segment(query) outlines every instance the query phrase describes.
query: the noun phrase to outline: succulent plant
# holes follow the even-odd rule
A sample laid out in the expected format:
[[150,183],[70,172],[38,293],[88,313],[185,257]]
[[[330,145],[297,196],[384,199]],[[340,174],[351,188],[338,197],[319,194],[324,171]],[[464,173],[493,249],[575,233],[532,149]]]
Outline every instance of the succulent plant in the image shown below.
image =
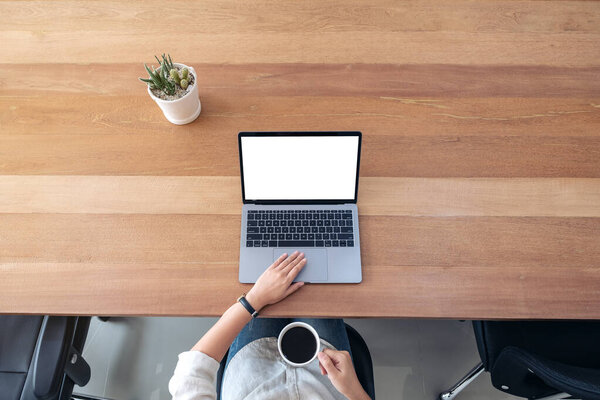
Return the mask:
[[162,54],[162,61],[155,57],[161,67],[157,69],[151,68],[144,64],[145,68],[149,75],[149,79],[142,78],[138,78],[142,81],[148,84],[149,88],[154,90],[156,89],[160,90],[167,95],[175,95],[178,84],[184,91],[189,85],[189,72],[187,68],[183,68],[180,76],[179,72],[172,62],[170,55]]
[[170,70],[170,76],[173,80],[179,84],[181,79],[177,70],[177,69],[174,68]]

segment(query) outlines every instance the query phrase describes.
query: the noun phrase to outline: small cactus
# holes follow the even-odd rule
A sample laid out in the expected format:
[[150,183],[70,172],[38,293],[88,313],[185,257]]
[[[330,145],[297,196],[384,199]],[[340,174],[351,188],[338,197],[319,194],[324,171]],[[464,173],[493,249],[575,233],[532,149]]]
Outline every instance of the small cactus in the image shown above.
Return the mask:
[[174,68],[170,70],[170,76],[173,80],[179,84],[181,79],[177,70],[177,69]]
[[149,79],[139,78],[139,79],[147,84],[151,90],[156,90],[157,89],[168,95],[174,95],[176,92],[176,86],[178,86],[185,90],[189,87],[190,80],[188,68],[183,68],[181,72],[181,77],[179,72],[172,62],[170,55],[166,56],[162,53],[162,61],[155,57],[161,67],[155,71],[154,67],[150,68],[144,63],[145,68],[149,75]]

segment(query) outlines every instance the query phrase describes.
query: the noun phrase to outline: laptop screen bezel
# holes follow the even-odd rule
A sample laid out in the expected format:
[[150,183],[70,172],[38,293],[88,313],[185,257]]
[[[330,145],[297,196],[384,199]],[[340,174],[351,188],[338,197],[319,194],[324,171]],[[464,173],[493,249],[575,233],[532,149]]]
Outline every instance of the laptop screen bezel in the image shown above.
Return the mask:
[[[333,204],[356,203],[357,199],[360,164],[362,133],[358,131],[328,131],[316,132],[308,131],[306,132],[296,131],[294,132],[239,132],[238,137],[238,144],[240,165],[242,200],[244,204]],[[358,137],[358,145],[356,171],[354,198],[350,199],[302,199],[296,200],[284,199],[278,200],[270,199],[268,200],[246,199],[245,193],[243,165],[242,142],[242,137],[258,137],[256,136],[271,137],[290,137],[313,136],[335,136]]]

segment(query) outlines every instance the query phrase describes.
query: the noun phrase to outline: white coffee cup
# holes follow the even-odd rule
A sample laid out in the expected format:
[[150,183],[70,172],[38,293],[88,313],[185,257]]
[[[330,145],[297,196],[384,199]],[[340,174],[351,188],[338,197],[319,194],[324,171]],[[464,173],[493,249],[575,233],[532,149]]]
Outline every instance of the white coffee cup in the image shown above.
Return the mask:
[[[320,349],[320,339],[318,334],[314,328],[308,324],[303,322],[294,322],[285,326],[281,331],[278,338],[278,349],[281,356],[286,363],[294,367],[303,367],[311,363],[317,356]],[[303,363],[296,363],[291,361],[287,359],[282,350],[282,340],[287,331],[295,327],[300,327],[305,328],[310,331],[313,335],[315,339],[316,343],[316,350],[313,356],[307,361]]]

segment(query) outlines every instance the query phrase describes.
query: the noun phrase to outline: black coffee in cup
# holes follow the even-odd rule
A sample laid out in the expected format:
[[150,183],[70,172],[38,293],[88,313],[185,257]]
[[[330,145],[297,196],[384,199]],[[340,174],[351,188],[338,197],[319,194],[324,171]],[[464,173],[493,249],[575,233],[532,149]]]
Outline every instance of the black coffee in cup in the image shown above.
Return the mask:
[[317,343],[315,337],[311,331],[301,326],[294,326],[286,332],[284,334],[281,341],[281,351],[286,359],[294,363],[300,364],[305,363],[313,358],[317,350]]

